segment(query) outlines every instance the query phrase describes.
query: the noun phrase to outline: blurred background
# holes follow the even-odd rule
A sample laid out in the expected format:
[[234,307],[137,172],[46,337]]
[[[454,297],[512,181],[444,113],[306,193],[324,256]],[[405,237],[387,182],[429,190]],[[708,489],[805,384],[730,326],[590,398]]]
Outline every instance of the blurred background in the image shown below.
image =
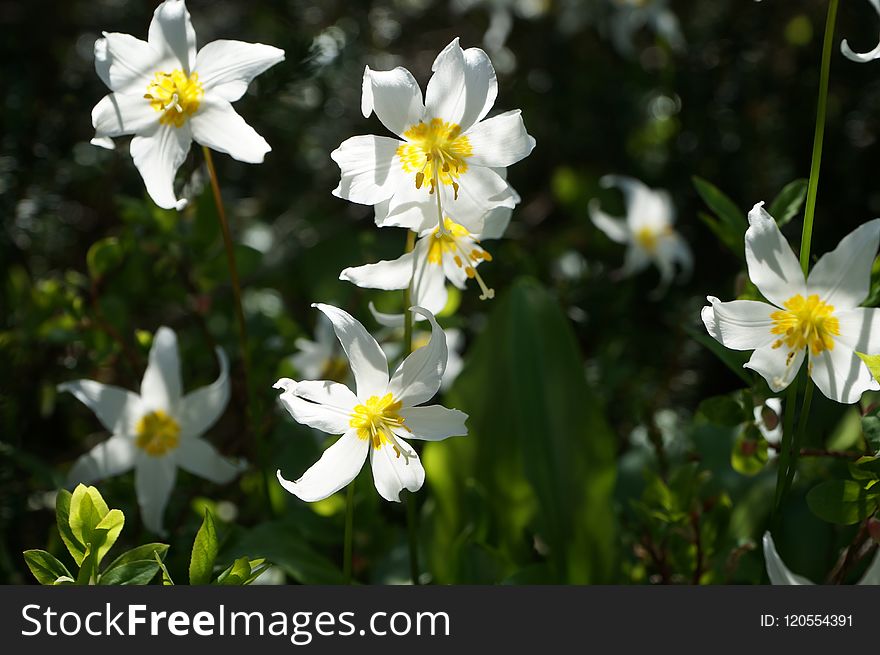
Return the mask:
[[[759,542],[768,521],[776,468],[733,466],[743,421],[708,410],[704,400],[748,388],[756,404],[770,393],[763,381],[739,377],[692,335],[703,332],[698,313],[708,293],[730,300],[743,291],[742,264],[698,217],[708,210],[691,183],[695,174],[720,187],[743,212],[808,174],[826,1],[754,3],[741,0],[384,0],[357,2],[188,0],[200,45],[221,37],[272,44],[286,50],[286,61],[260,76],[235,108],[274,148],[261,166],[215,157],[236,239],[254,362],[255,413],[270,445],[266,469],[293,479],[319,456],[325,440],[281,413],[271,386],[278,377],[299,375],[291,361],[297,338],[315,339],[316,301],[338,304],[377,331],[366,304],[399,309],[403,295],[362,290],[337,279],[343,267],[400,256],[406,233],[373,227],[372,210],[331,196],[339,171],[328,155],[342,140],[357,134],[387,134],[377,118],[360,115],[362,68],[408,67],[425,88],[434,56],[453,38],[488,51],[500,78],[495,113],[519,107],[538,147],[508,172],[522,198],[504,240],[486,244],[495,259],[480,269],[499,299],[482,303],[473,287],[456,297],[442,324],[462,330],[464,369],[443,400],[472,414],[471,435],[424,448],[427,483],[418,495],[423,582],[758,583],[766,580]],[[137,389],[154,329],[169,324],[180,336],[186,390],[211,382],[217,374],[212,345],[221,344],[240,367],[228,274],[200,150],[194,147],[177,178],[193,201],[184,213],[160,211],[148,198],[122,138],[115,153],[92,146],[91,108],[107,92],[94,70],[92,47],[103,29],[145,37],[155,3],[118,0],[0,1],[3,96],[0,147],[0,583],[32,583],[20,551],[30,548],[58,549],[53,496],[75,458],[106,437],[91,412],[55,385],[82,377]],[[306,505],[272,483],[269,512],[255,468],[225,488],[182,473],[166,514],[171,572],[185,569],[189,547],[206,506],[220,519],[224,557],[264,555],[278,565],[278,579],[296,583],[339,582],[344,498]],[[819,255],[863,221],[880,215],[880,64],[857,65],[841,57],[836,44],[813,250]],[[606,173],[627,174],[672,194],[679,230],[695,252],[695,272],[656,300],[657,270],[617,281],[624,250],[592,226],[586,206],[597,196],[610,213],[623,214],[622,197],[597,185]],[[821,582],[856,529],[831,525],[811,514],[803,498],[811,480],[833,476],[844,463],[807,460],[785,509],[776,544],[791,569]],[[378,499],[365,472],[356,489],[355,576],[364,583],[408,580],[405,511]],[[861,438],[857,411],[815,398],[810,445],[846,448]],[[258,459],[252,441],[244,438],[245,392],[236,374],[232,402],[220,423],[206,436],[225,454]],[[875,47],[878,19],[868,2],[845,2],[840,10],[836,43],[845,36],[858,52]],[[131,545],[152,539],[140,525],[130,473],[98,484],[107,501],[130,517],[120,542]],[[784,231],[796,243],[802,225],[799,214]],[[663,9],[662,21],[631,13]]]

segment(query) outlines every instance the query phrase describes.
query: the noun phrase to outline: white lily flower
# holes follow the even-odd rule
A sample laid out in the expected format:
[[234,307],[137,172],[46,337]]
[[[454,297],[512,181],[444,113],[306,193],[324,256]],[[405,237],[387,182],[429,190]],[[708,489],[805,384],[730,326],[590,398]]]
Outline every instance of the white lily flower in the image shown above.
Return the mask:
[[166,0],[155,9],[146,42],[123,33],[107,33],[95,43],[95,66],[98,74],[111,91],[92,110],[92,122],[95,129],[93,144],[112,149],[114,137],[132,134],[130,153],[151,197],[161,207],[182,209],[188,201],[177,199],[172,186],[176,172],[185,159],[193,141],[244,162],[259,164],[271,149],[267,142],[237,114],[230,104],[242,97],[253,78],[284,59],[284,51],[267,45],[228,40],[213,41],[196,52],[196,37],[184,0]]
[[772,217],[757,203],[748,215],[750,225],[745,236],[745,250],[749,277],[769,303],[746,300],[723,302],[709,295],[710,305],[702,309],[702,319],[710,335],[723,345],[734,350],[755,350],[745,366],[761,374],[775,393],[784,390],[794,379],[809,350],[809,375],[825,396],[840,403],[855,404],[866,390],[880,390],[880,386],[857,353],[880,354],[880,310],[859,307],[869,294],[871,270],[880,242],[880,219],[869,221],[846,236],[833,251],[822,256],[805,279],[797,258]]
[[89,380],[71,381],[58,386],[59,392],[68,391],[93,411],[104,427],[111,432],[111,437],[80,457],[69,472],[67,485],[86,484],[135,469],[135,487],[143,521],[146,527],[163,536],[163,514],[175,483],[177,467],[221,485],[228,483],[245,468],[244,461],[233,462],[219,455],[215,448],[201,437],[221,416],[229,400],[228,361],[219,347],[216,352],[221,368],[218,378],[212,384],[183,395],[177,337],[171,329],[162,326],[155,335],[139,393]]
[[[360,287],[387,290],[411,289],[411,302],[425,308],[433,314],[439,313],[448,303],[447,280],[462,290],[469,279],[475,279],[480,287],[482,300],[494,298],[494,290],[487,286],[477,269],[481,261],[492,261],[492,256],[481,245],[481,240],[501,238],[511,219],[511,209],[497,208],[486,215],[483,234],[474,234],[447,216],[444,221],[444,229],[434,226],[422,231],[414,249],[395,260],[385,260],[372,264],[347,268],[341,272],[340,277]],[[377,312],[371,305],[371,309],[379,324],[395,327],[403,324],[403,315],[390,315]]]
[[348,364],[340,349],[334,333],[332,324],[326,316],[321,313],[315,325],[315,341],[299,338],[294,342],[299,351],[290,357],[290,361],[303,379],[329,379],[339,381],[345,378],[348,372]]
[[[446,369],[443,375],[440,388],[442,392],[449,389],[465,365],[461,354],[464,347],[464,336],[461,330],[454,328],[443,329],[446,340],[448,354]],[[381,340],[381,346],[387,358],[392,361],[403,353],[400,330],[393,330],[390,336],[390,341]],[[432,334],[422,330],[415,330],[412,336],[412,347],[413,351],[428,345]]]
[[[814,583],[805,577],[792,573],[785,564],[777,552],[772,536],[768,531],[763,534],[763,548],[767,573],[772,585],[813,585]],[[880,585],[880,551],[878,551],[862,577],[856,584],[861,585]]]
[[519,109],[485,119],[497,96],[497,83],[494,69],[486,53],[477,47],[462,50],[456,37],[436,58],[424,101],[419,86],[410,72],[401,67],[388,71],[374,71],[366,67],[363,80],[362,111],[366,118],[374,111],[385,127],[399,137],[357,136],[346,140],[330,155],[341,169],[341,179],[333,195],[358,203],[374,206],[378,226],[402,226],[421,232],[440,223],[438,209],[474,234],[482,232],[484,215],[496,206],[513,208],[517,198],[504,177],[504,169],[527,156],[536,143],[527,133]]
[[611,37],[615,47],[621,55],[632,56],[635,50],[634,39],[635,33],[647,26],[668,43],[673,50],[682,51],[685,46],[685,40],[677,17],[668,6],[667,0],[609,0],[615,11],[611,19]]
[[337,336],[347,355],[357,389],[353,393],[347,386],[331,381],[295,381],[284,377],[273,386],[283,391],[279,399],[296,421],[330,434],[342,436],[295,482],[284,479],[279,469],[276,476],[286,490],[307,502],[318,501],[331,495],[349,484],[360,473],[369,452],[375,487],[385,500],[399,502],[401,490],[418,491],[424,482],[425,472],[416,452],[404,439],[412,438],[432,441],[468,434],[465,425],[467,414],[437,405],[417,406],[430,400],[438,392],[447,361],[447,347],[443,332],[430,312],[416,306],[411,310],[425,316],[431,324],[432,336],[428,345],[411,353],[390,378],[386,357],[379,345],[360,323],[343,310],[325,304],[315,304],[331,321]]
[[675,277],[676,266],[680,267],[682,278],[690,275],[693,265],[693,258],[689,246],[674,228],[675,211],[668,193],[660,190],[653,190],[635,178],[615,175],[607,175],[600,179],[600,185],[605,188],[616,187],[623,191],[626,208],[626,219],[613,218],[601,210],[599,199],[593,199],[589,205],[590,217],[595,226],[613,241],[627,245],[624,264],[619,273],[623,276],[630,276],[643,270],[653,261],[660,273],[661,279],[658,291],[664,289]]
[[[873,50],[863,53],[857,53],[849,46],[848,42],[845,38],[841,44],[841,48],[842,54],[851,60],[860,63],[865,63],[880,58],[880,42]],[[876,11],[880,15],[880,0],[869,0]]]

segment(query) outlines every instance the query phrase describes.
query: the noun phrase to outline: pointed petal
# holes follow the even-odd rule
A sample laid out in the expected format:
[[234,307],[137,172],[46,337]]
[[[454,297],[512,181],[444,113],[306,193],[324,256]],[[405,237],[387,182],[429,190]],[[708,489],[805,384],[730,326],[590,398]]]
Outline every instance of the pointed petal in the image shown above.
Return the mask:
[[200,438],[182,439],[179,447],[174,454],[178,466],[192,474],[206,479],[217,484],[228,484],[246,468],[246,463],[242,460],[234,461],[221,456],[213,445]]
[[330,305],[322,304],[315,304],[312,306],[323,312],[332,322],[336,335],[347,355],[356,383],[357,390],[356,394],[360,399],[365,399],[372,395],[384,394],[388,384],[388,368],[385,356],[375,339],[367,332],[363,325],[346,312]]
[[649,228],[661,232],[674,222],[674,210],[669,195],[665,191],[652,189],[636,178],[619,175],[605,175],[600,180],[600,185],[604,188],[616,187],[623,193],[626,206],[626,219],[630,233],[642,228]]
[[407,69],[399,67],[389,71],[372,71],[369,66],[365,68],[362,85],[362,113],[366,119],[374,111],[385,127],[401,137],[408,127],[422,120],[425,110],[421,91],[415,79]]
[[229,102],[234,102],[242,97],[253,79],[271,67],[283,61],[285,57],[284,51],[275,47],[258,43],[249,43],[233,40],[218,40],[207,44],[198,51],[195,63],[195,70],[198,74],[200,83],[206,91]]
[[136,424],[144,412],[140,396],[134,393],[116,386],[106,385],[90,380],[75,380],[58,385],[58,392],[69,392],[93,411],[103,426],[113,434],[128,435],[134,434]]
[[341,198],[362,204],[372,205],[389,198],[395,193],[403,174],[402,167],[396,154],[401,142],[392,138],[367,135],[351,137],[330,154],[341,170],[341,179],[333,194]]
[[163,326],[158,329],[154,336],[147,367],[141,385],[141,397],[146,411],[161,409],[166,411],[171,410],[176,410],[182,396],[182,387],[178,347],[176,334],[169,328]]
[[[384,313],[377,310],[374,303],[371,300],[368,305],[370,311],[377,323],[385,327],[398,328],[402,328],[404,325],[405,318],[404,314],[396,314]],[[386,356],[388,356],[387,349],[386,347]]]
[[501,114],[475,124],[466,134],[473,149],[473,154],[467,160],[469,165],[496,167],[508,167],[528,156],[535,146],[535,140],[526,131],[520,110],[513,110]]
[[199,437],[214,425],[224,412],[230,398],[229,365],[225,352],[217,347],[216,352],[220,366],[220,372],[216,380],[211,384],[185,395],[180,402],[177,412],[177,418],[180,425],[182,438]]
[[413,276],[414,254],[409,252],[394,260],[385,260],[372,264],[347,268],[342,271],[339,277],[360,287],[387,290],[395,290],[404,289],[409,286]]
[[807,293],[818,294],[822,300],[838,309],[846,309],[856,307],[866,299],[870,290],[871,270],[880,242],[880,219],[874,219],[862,225],[843,238],[834,250],[822,256],[810,272],[807,283]]
[[96,72],[108,87],[116,93],[131,94],[141,98],[152,78],[154,72],[161,68],[162,55],[146,42],[127,34],[105,32],[103,37],[95,42],[94,51]]
[[865,391],[874,390],[880,390],[880,384],[876,381],[865,363],[850,349],[838,341],[832,350],[826,350],[816,355],[810,354],[810,376],[816,385],[823,394],[830,399],[840,403],[851,404],[858,402]]
[[778,309],[764,302],[740,300],[722,303],[717,297],[708,296],[709,305],[703,308],[701,314],[705,326],[710,335],[726,347],[736,350],[751,350],[769,345],[778,339],[778,335],[772,334],[773,321],[769,316]]
[[[484,226],[479,236],[479,240],[489,240],[502,238],[508,227],[512,216],[512,208],[504,207],[498,207],[489,211],[484,218]],[[518,194],[516,202],[519,202]]]
[[468,417],[465,413],[455,409],[451,409],[438,405],[403,408],[399,413],[405,420],[406,425],[411,432],[410,438],[434,441],[443,439],[453,436],[465,436],[468,432],[465,423]]
[[198,110],[190,120],[193,137],[195,141],[216,151],[228,154],[236,160],[248,163],[262,163],[266,153],[271,152],[271,147],[232,107],[228,102],[220,97],[207,94]]
[[173,457],[154,457],[139,452],[135,469],[135,487],[143,523],[149,530],[162,536],[167,534],[163,526],[164,512],[176,481],[176,466]]
[[185,73],[189,74],[193,69],[196,58],[196,36],[184,0],[166,0],[156,8],[148,33],[148,41],[151,47],[157,51],[165,58],[173,57],[179,62]]
[[135,165],[143,178],[148,193],[157,205],[166,209],[175,208],[180,210],[187,205],[187,200],[178,200],[175,195],[173,185],[176,172],[185,159],[189,151],[192,139],[191,129],[188,123],[179,128],[169,125],[157,125],[153,131],[133,137],[130,146],[130,151]]
[[391,379],[388,388],[396,400],[402,402],[404,407],[411,407],[429,401],[439,390],[447,361],[448,353],[445,335],[436,320],[433,314],[422,307],[415,306],[410,309],[428,319],[431,325],[431,338],[427,345],[414,351],[404,360]]
[[649,254],[642,248],[636,244],[632,244],[626,249],[624,263],[618,273],[621,277],[625,278],[638,273],[647,268],[651,261]]
[[792,249],[781,233],[776,222],[763,208],[764,202],[755,205],[749,214],[749,225],[745,237],[745,251],[748,268],[749,277],[766,299],[780,307],[794,295],[807,293],[803,273]]
[[285,479],[278,469],[277,474],[278,481],[286,490],[306,502],[314,502],[328,497],[350,483],[357,475],[363,466],[369,447],[369,441],[358,438],[356,431],[352,430],[346,433],[323,453],[320,459],[294,482]]
[[357,398],[345,385],[329,381],[306,381],[298,382],[285,378],[275,383],[274,388],[283,390],[279,400],[296,421],[332,435],[340,435],[351,429],[350,422],[354,407],[360,402]]
[[805,354],[803,350],[799,350],[789,359],[789,351],[786,347],[773,348],[772,344],[756,348],[749,361],[743,366],[757,372],[764,378],[772,391],[777,392],[782,391],[793,381],[803,362]]
[[784,563],[776,550],[775,544],[769,532],[765,532],[763,536],[763,548],[766,568],[771,584],[776,585],[812,585],[813,583],[804,577],[792,573]]
[[625,220],[612,217],[600,209],[600,202],[598,199],[592,199],[588,206],[589,214],[593,224],[607,236],[612,241],[622,244],[627,243],[630,239],[629,231]]
[[[472,166],[461,176],[459,190],[457,199],[451,186],[441,185],[442,205],[445,214],[474,234],[479,234],[484,230],[484,218],[490,210],[500,207],[513,208],[518,198],[504,178],[495,169],[479,166]],[[436,223],[436,199],[431,195],[428,200],[434,204],[433,213]]]
[[95,481],[119,475],[128,471],[134,467],[137,450],[133,438],[129,436],[113,435],[107,440],[100,443],[78,459],[68,473],[68,486],[74,486],[81,483],[88,485]]
[[880,355],[880,308],[856,308],[835,314],[839,323],[840,335],[834,339],[848,348],[860,353],[872,355]]
[[400,492],[404,489],[414,492],[419,490],[425,481],[425,471],[415,450],[405,441],[398,437],[397,441],[400,448],[405,448],[408,455],[398,454],[392,446],[385,444],[378,449],[371,449],[371,463],[374,483],[379,494],[385,499],[392,502],[400,502]]
[[159,115],[144,98],[133,95],[126,95],[111,93],[103,97],[92,110],[92,124],[95,129],[95,138],[116,137],[123,135],[132,134],[152,128],[159,122]]
[[456,37],[436,58],[432,68],[434,72],[428,84],[426,92],[426,116],[430,118],[436,117],[461,126],[462,132],[466,132],[473,124],[482,119],[493,105],[497,95],[497,81],[494,69],[486,53],[476,47],[463,52]]
[[[845,38],[841,44],[841,48],[842,54],[851,60],[860,63],[866,63],[880,57],[880,43],[871,51],[863,53],[858,53],[852,50]],[[877,13],[880,14],[880,0],[869,0]]]

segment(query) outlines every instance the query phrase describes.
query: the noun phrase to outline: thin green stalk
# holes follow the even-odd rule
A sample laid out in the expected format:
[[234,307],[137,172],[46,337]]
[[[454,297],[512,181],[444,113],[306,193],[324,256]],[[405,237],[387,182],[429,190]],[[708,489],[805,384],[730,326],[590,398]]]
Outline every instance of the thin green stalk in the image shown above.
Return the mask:
[[[413,318],[412,313],[409,309],[411,305],[411,283],[404,291],[404,334],[403,349],[404,357],[408,356],[412,351]],[[416,233],[410,229],[407,233],[407,239],[405,247],[405,253],[409,253],[414,249]]]
[[408,540],[410,560],[410,572],[413,585],[419,585],[419,579],[418,534],[416,496],[414,493],[408,493],[406,500],[407,521],[408,529]]
[[346,511],[345,520],[344,543],[343,565],[344,577],[346,584],[351,584],[352,580],[353,531],[354,509],[354,503],[355,479],[348,485],[346,497]]
[[787,391],[785,403],[782,444],[779,453],[779,460],[774,505],[774,513],[779,509],[784,493],[789,464],[792,457],[792,445],[794,434],[794,419],[800,378],[796,377],[792,382]]

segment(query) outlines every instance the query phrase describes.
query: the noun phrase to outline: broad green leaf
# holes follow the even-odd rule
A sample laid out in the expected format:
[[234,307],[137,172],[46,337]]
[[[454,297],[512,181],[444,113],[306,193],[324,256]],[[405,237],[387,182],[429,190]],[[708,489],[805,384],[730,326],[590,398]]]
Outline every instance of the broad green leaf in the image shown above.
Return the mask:
[[745,231],[748,227],[747,213],[742,211],[732,200],[713,184],[695,175],[692,179],[694,187],[709,208],[715,213],[722,223],[735,230],[741,235],[740,240],[744,238]]
[[808,186],[808,180],[804,179],[799,179],[791,182],[784,187],[779,194],[772,202],[769,207],[768,211],[774,218],[779,226],[782,227],[798,214],[806,198]]
[[701,402],[697,411],[713,424],[731,427],[739,425],[746,421],[752,419],[752,416],[746,413],[741,402],[730,395],[726,395],[709,398]]
[[249,557],[242,557],[235,560],[233,564],[221,573],[216,580],[216,584],[220,585],[237,586],[243,585],[246,580],[251,577],[251,569]]
[[95,542],[94,532],[103,518],[109,513],[109,509],[97,489],[80,484],[76,488],[72,495],[70,505],[70,527],[77,540],[87,546]]
[[88,270],[90,275],[93,279],[98,279],[102,277],[109,271],[117,266],[122,262],[124,255],[122,247],[119,241],[116,237],[108,237],[95,242],[89,249],[86,257]]
[[123,553],[113,560],[105,570],[105,573],[113,568],[130,562],[147,560],[153,558],[154,553],[158,555],[161,561],[166,555],[169,548],[168,544],[156,543],[149,543],[137,547]]
[[872,355],[856,352],[856,353],[867,366],[875,380],[880,381],[880,354],[876,355]]
[[99,531],[105,531],[105,536],[96,553],[96,565],[99,565],[103,558],[109,550],[115,543],[124,525],[124,515],[122,511],[117,509],[113,509],[108,512],[96,527],[95,534]]
[[218,553],[218,542],[215,525],[211,513],[206,511],[204,520],[196,536],[192,551],[189,569],[190,585],[205,585],[211,582],[214,564]]
[[813,513],[820,518],[831,523],[847,525],[856,523],[870,516],[877,510],[880,499],[880,493],[867,491],[862,485],[850,480],[829,480],[814,487],[807,493],[807,503]]
[[850,471],[854,478],[862,480],[876,479],[880,479],[880,457],[875,456],[871,457],[860,457],[857,461],[850,464]]
[[875,453],[880,453],[880,417],[875,414],[870,414],[861,418],[861,422],[862,430],[866,441],[869,447],[870,452]]
[[159,564],[153,559],[148,560],[131,561],[109,568],[99,577],[98,583],[102,585],[148,585],[160,569]]
[[59,578],[64,577],[70,578],[71,576],[65,565],[49,553],[43,550],[28,550],[23,553],[26,564],[34,576],[41,585],[54,585]]
[[60,489],[56,498],[56,521],[58,530],[65,545],[78,566],[81,565],[85,551],[85,545],[74,535],[70,525],[70,510],[72,494],[65,489]]

